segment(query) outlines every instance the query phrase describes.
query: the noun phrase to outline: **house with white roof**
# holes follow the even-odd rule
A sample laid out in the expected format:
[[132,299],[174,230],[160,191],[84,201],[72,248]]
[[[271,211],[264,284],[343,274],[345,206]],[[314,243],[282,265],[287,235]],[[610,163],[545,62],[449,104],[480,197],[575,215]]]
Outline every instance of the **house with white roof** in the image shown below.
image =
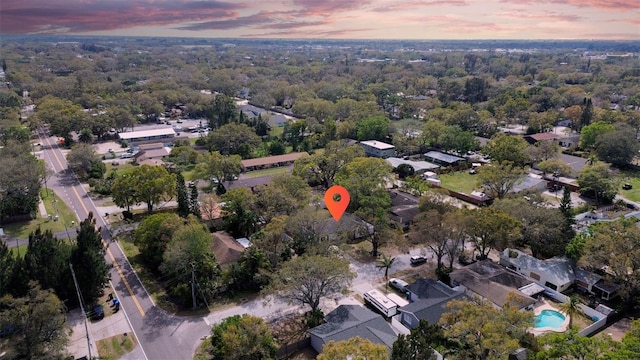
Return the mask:
[[569,259],[556,257],[550,259],[542,260],[538,259],[519,250],[506,248],[500,256],[500,264],[534,280],[538,284],[543,285],[559,292],[563,292],[573,285],[576,278],[572,265]]
[[396,153],[394,145],[389,144],[379,141],[373,140],[368,141],[363,141],[359,143],[363,148],[365,152],[368,156],[376,157],[386,159],[386,158],[395,157]]

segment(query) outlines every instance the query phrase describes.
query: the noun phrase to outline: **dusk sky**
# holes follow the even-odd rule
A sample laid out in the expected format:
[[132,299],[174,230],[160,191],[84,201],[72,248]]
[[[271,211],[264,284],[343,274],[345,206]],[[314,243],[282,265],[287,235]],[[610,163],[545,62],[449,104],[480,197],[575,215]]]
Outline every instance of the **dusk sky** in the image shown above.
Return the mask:
[[0,5],[0,34],[64,34],[101,35],[254,38],[394,39],[605,39],[640,40],[640,0],[272,0],[31,0],[1,0]]

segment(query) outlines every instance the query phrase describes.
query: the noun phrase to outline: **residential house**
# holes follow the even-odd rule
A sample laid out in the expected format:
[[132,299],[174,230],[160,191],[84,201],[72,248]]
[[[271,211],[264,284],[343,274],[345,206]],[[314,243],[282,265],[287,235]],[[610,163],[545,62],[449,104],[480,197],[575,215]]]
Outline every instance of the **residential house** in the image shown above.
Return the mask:
[[578,290],[592,294],[603,300],[609,300],[614,298],[618,295],[619,285],[614,283],[602,276],[579,268],[575,268],[569,259],[561,257],[555,257],[550,259],[542,260],[535,258],[516,249],[505,249],[500,256],[500,263],[504,266],[532,279],[537,283],[559,292],[566,291],[575,284]]
[[320,231],[325,234],[323,237],[331,239],[338,237],[344,237],[350,240],[357,240],[373,234],[375,230],[373,225],[365,221],[356,215],[349,213],[344,213],[340,220],[336,222],[333,218],[326,219],[324,222]]
[[170,147],[165,147],[163,143],[152,143],[148,144],[142,144],[138,146],[138,150],[133,157],[135,162],[139,164],[143,163],[146,160],[152,159],[155,160],[161,160],[165,158],[170,155],[171,149]]
[[307,331],[310,336],[311,346],[319,353],[323,351],[323,346],[331,341],[337,342],[350,339],[356,337],[369,340],[374,343],[385,345],[390,351],[397,338],[397,334],[385,319],[380,315],[360,305],[341,305],[325,316],[324,323]]
[[397,309],[399,313],[394,319],[409,330],[418,326],[420,320],[425,320],[431,324],[437,324],[443,314],[448,311],[447,305],[450,301],[468,298],[463,289],[454,289],[438,281],[432,279],[422,278],[407,286],[408,296],[412,302]]
[[361,141],[360,144],[363,148],[365,152],[368,156],[376,157],[385,159],[391,157],[395,157],[396,153],[394,145],[389,144],[379,141],[372,140],[368,141]]
[[449,154],[438,151],[430,151],[426,153],[425,152],[424,156],[427,161],[431,162],[440,166],[446,167],[451,166],[458,166],[463,164],[468,161],[464,158]]
[[520,181],[515,184],[509,192],[510,193],[517,193],[525,191],[532,192],[541,192],[547,190],[547,180],[543,179],[542,176],[531,174],[520,177]]
[[272,156],[251,159],[241,160],[242,168],[244,172],[275,167],[280,167],[293,165],[294,161],[303,156],[308,155],[308,153],[304,152],[297,152],[288,154]]
[[544,291],[544,289],[531,280],[521,275],[508,270],[488,259],[473,263],[463,268],[454,270],[450,275],[452,287],[463,286],[467,289],[467,295],[477,295],[490,301],[497,307],[501,308],[508,303],[521,309],[527,308],[531,309],[536,302],[534,296]]
[[211,249],[215,256],[218,264],[222,267],[227,267],[239,261],[246,247],[237,241],[228,233],[224,231],[217,231],[212,234],[213,238]]
[[390,193],[392,204],[390,211],[390,220],[392,221],[392,225],[398,228],[402,228],[404,230],[408,230],[413,218],[419,214],[418,201],[418,197],[412,195],[398,190],[391,190]]
[[533,144],[543,141],[549,141],[556,142],[560,146],[566,148],[577,145],[579,141],[579,134],[575,133],[567,133],[561,130],[562,131],[547,132],[525,135],[523,137],[528,143]]
[[559,292],[565,291],[571,287],[575,280],[575,276],[572,265],[569,259],[556,257],[542,261],[519,250],[506,248],[500,256],[500,264],[534,280],[538,284],[543,285]]
[[402,164],[406,164],[412,166],[414,170],[415,174],[422,174],[426,172],[430,172],[431,170],[435,170],[440,168],[440,166],[426,161],[415,161],[394,157],[390,157],[385,160],[395,169]]

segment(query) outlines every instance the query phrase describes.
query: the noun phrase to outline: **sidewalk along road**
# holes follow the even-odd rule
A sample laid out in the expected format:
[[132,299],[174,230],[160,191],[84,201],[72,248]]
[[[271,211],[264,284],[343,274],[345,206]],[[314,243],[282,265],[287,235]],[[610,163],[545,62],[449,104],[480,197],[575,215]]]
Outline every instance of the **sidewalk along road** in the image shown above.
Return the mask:
[[[56,143],[54,138],[48,137],[39,130],[40,141],[43,145],[44,159],[49,163],[56,174],[56,181],[50,181],[52,187],[75,212],[79,221],[87,218],[89,212],[93,212],[96,224],[99,228],[105,244],[107,261],[113,264],[111,278],[115,292],[121,304],[121,310],[130,323],[139,345],[144,359],[180,359],[191,358],[197,342],[202,335],[209,332],[202,318],[181,318],[170,315],[157,307],[146,290],[117,242],[112,243],[108,225],[102,217],[92,200],[68,166],[64,155]],[[175,326],[182,326],[187,328],[186,335],[175,331]]]

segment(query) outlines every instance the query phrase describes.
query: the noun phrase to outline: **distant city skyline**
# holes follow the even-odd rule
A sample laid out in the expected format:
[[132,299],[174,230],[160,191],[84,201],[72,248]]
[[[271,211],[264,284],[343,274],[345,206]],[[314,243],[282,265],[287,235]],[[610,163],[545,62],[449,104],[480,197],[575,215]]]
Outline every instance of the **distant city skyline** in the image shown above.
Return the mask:
[[279,0],[275,1],[245,0],[2,0],[0,7],[0,34],[43,34],[184,37],[326,39],[556,39],[640,40],[640,0],[361,0]]

